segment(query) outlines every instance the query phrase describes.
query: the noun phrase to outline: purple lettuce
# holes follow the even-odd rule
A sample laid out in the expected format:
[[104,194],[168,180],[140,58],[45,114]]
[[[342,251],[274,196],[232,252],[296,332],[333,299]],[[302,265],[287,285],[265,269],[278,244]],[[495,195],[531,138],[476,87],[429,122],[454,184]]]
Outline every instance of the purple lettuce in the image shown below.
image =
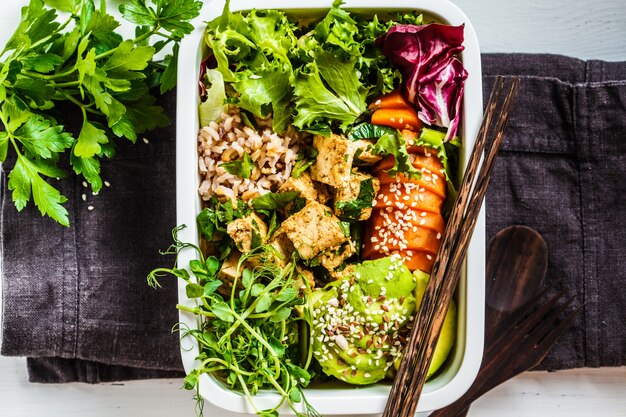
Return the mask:
[[445,140],[451,140],[455,135],[459,125],[461,104],[464,88],[464,82],[468,75],[461,62],[455,55],[462,51],[464,25],[456,26],[437,24],[428,24],[424,25],[396,25],[389,29],[387,33],[376,40],[383,53],[403,75],[402,90],[407,99],[418,108],[418,115],[424,123],[448,128]]

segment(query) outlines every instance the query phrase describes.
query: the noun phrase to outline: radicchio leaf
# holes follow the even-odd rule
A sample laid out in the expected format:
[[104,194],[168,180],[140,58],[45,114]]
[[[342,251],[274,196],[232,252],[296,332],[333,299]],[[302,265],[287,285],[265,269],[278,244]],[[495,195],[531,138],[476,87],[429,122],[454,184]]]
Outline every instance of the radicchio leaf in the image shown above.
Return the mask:
[[426,124],[447,127],[446,142],[454,137],[458,128],[461,104],[464,88],[464,82],[468,75],[461,62],[455,55],[463,50],[463,33],[464,25],[454,26],[439,24],[428,24],[424,25],[395,25],[388,32],[375,41],[383,53],[403,75],[402,90],[407,99],[419,109],[418,116]]

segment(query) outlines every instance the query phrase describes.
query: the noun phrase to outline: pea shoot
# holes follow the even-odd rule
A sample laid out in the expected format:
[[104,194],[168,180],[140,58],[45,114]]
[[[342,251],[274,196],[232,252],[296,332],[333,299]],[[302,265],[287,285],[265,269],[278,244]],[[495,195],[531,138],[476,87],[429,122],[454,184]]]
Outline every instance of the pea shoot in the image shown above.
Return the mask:
[[[304,397],[302,389],[308,385],[312,376],[308,369],[312,359],[310,328],[312,319],[309,300],[311,291],[305,278],[299,273],[295,260],[281,260],[271,245],[262,245],[242,255],[237,263],[233,279],[228,289],[220,277],[223,262],[213,256],[205,257],[200,249],[194,245],[181,242],[177,237],[178,227],[174,232],[174,243],[168,253],[177,253],[184,248],[194,248],[197,253],[197,259],[191,261],[187,267],[161,268],[153,270],[148,277],[148,284],[158,288],[160,275],[169,274],[184,280],[187,297],[197,301],[194,307],[178,304],[177,308],[195,315],[199,319],[197,328],[180,327],[181,338],[192,337],[199,346],[198,366],[185,377],[184,388],[191,390],[198,390],[201,374],[208,374],[222,381],[231,389],[242,391],[260,416],[278,416],[278,409],[286,402],[298,416],[319,416]],[[257,409],[253,397],[256,393],[265,389],[277,391],[282,400],[272,409]],[[199,409],[201,414],[202,400],[198,392]]]

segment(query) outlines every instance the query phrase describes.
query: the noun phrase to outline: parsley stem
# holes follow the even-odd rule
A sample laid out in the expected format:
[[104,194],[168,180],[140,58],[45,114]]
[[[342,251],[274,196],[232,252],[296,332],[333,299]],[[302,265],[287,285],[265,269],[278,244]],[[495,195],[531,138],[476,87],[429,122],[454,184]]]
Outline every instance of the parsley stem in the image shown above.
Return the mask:
[[36,72],[24,70],[21,72],[25,75],[27,75],[32,78],[36,78],[46,80],[53,80],[65,77],[70,75],[76,71],[75,67],[72,68],[67,70],[61,73],[57,73],[49,75],[43,74]]
[[86,105],[81,102],[68,93],[64,91],[61,90],[61,92],[66,99],[80,107],[83,112],[84,115],[86,119],[86,116],[85,111],[86,111],[93,114],[102,116],[105,114],[101,112],[90,108],[90,105]]
[[80,82],[78,81],[69,81],[71,82],[57,83],[52,82],[52,84],[49,84],[54,88],[59,88],[72,87],[76,87],[80,85]]
[[155,32],[155,34],[165,38],[171,41],[177,42],[179,40],[171,36],[159,31],[160,32]]

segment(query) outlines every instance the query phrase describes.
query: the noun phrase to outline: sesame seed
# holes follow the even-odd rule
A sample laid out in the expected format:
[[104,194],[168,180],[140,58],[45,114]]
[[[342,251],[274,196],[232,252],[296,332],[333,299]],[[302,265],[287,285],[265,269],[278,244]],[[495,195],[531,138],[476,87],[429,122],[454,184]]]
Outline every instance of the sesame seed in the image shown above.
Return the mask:
[[88,187],[88,185],[86,181],[82,181],[82,186],[86,188]]
[[87,194],[82,194],[81,197],[83,201],[86,201],[87,196],[85,195]]
[[365,378],[369,378],[371,375],[369,373],[365,373],[364,376]]
[[104,183],[104,184],[106,187],[110,187],[111,183],[110,185],[110,182],[105,180]]
[[143,139],[142,139],[145,144],[148,144],[149,142],[149,140],[148,139],[144,137]]
[[94,210],[94,206],[91,206],[91,205],[86,208],[90,211]]

